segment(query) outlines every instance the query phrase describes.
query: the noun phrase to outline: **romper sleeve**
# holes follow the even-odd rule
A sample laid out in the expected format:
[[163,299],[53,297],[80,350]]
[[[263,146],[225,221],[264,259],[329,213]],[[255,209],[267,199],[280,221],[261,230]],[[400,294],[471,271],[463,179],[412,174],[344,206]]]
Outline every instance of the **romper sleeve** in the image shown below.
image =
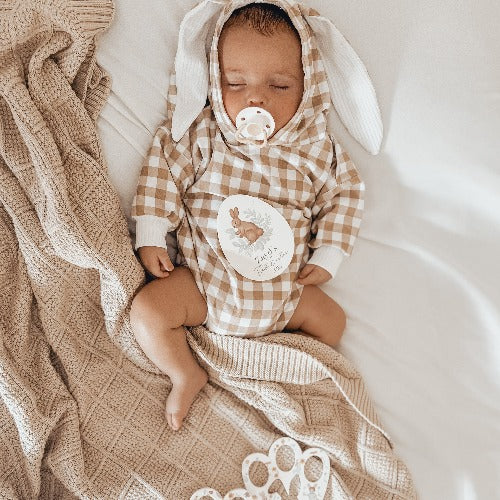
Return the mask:
[[308,262],[326,268],[334,277],[343,259],[351,254],[355,240],[359,231],[364,203],[364,193],[365,187],[354,164],[339,143],[335,141],[335,158],[332,164],[331,172],[318,194],[312,212],[313,221],[311,231],[313,235],[308,245],[314,252]]
[[167,233],[178,228],[184,216],[184,209],[182,201],[185,192],[194,181],[194,170],[191,152],[191,145],[189,130],[179,142],[174,142],[170,134],[172,110],[175,105],[175,85],[171,83],[167,105],[167,119],[156,131],[150,150],[143,163],[134,200],[132,206],[131,215],[136,223],[136,249],[145,246],[156,246],[167,248],[166,239]]

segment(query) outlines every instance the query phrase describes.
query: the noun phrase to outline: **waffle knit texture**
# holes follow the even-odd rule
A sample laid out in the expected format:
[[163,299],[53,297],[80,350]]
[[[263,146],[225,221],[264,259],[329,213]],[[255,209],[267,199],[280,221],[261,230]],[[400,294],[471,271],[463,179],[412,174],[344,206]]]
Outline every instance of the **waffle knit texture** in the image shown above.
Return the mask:
[[305,337],[278,335],[253,340],[214,334],[198,327],[188,334],[191,347],[210,375],[210,383],[200,392],[180,433],[168,429],[164,417],[164,406],[171,382],[156,371],[138,347],[130,330],[128,312],[133,295],[144,282],[144,274],[133,253],[119,199],[109,183],[94,122],[109,92],[109,80],[95,63],[95,36],[111,23],[113,7],[110,1],[4,1],[0,6],[0,476],[0,497],[30,499],[111,498],[147,498],[187,499],[195,490],[208,484],[223,492],[241,483],[241,460],[252,451],[266,451],[276,438],[286,434],[307,446],[320,446],[330,453],[332,476],[327,498],[390,499],[416,498],[409,472],[394,452],[379,423],[359,375],[348,361],[331,349]]

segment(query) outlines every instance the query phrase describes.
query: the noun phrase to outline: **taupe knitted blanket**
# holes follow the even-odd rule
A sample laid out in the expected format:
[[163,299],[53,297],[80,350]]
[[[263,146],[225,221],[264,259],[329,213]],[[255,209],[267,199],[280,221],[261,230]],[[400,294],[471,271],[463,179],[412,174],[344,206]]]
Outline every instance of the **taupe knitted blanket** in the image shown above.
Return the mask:
[[164,403],[170,386],[168,378],[158,373],[141,352],[130,331],[128,315],[131,299],[143,282],[144,274],[134,255],[118,198],[109,182],[95,124],[111,83],[95,61],[95,37],[110,24],[114,6],[107,0],[6,0],[0,3],[0,424],[0,498],[188,498],[197,489],[208,485],[223,493],[241,485],[241,463],[245,456],[256,451],[266,453],[275,439],[287,434],[303,447],[319,446],[327,451],[332,462],[328,498],[392,499],[416,497],[407,467],[396,457],[378,421],[358,373],[346,359],[328,347],[299,335],[273,335],[257,340],[218,336],[198,327],[189,334],[190,344],[210,374],[210,381],[197,398],[181,432],[170,432],[164,418]]

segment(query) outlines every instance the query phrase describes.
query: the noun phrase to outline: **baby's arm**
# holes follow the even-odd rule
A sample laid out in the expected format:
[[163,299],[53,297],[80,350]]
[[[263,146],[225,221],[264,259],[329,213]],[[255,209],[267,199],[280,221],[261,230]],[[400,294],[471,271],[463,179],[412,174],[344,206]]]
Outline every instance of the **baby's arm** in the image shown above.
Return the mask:
[[[192,164],[188,156],[189,146],[186,138],[178,143],[173,142],[168,128],[164,125],[157,130],[148,155],[145,159],[139,179],[137,191],[132,206],[132,216],[136,223],[136,236],[135,247],[144,266],[150,273],[157,277],[163,278],[168,276],[173,267],[167,251],[166,234],[178,227],[184,215],[184,210],[182,199],[185,190],[192,182],[194,177]],[[178,150],[184,151],[180,155]]]
[[[321,283],[325,276],[334,277],[341,263],[346,256],[350,255],[359,230],[363,208],[364,185],[353,163],[347,154],[338,143],[334,141],[336,161],[332,165],[331,175],[319,190],[312,213],[313,221],[311,229],[312,237],[308,246],[313,250],[313,254],[299,276],[299,280],[304,279],[311,274],[310,280],[318,280],[314,284]],[[316,269],[321,269],[321,277]],[[303,284],[313,284],[311,281]]]

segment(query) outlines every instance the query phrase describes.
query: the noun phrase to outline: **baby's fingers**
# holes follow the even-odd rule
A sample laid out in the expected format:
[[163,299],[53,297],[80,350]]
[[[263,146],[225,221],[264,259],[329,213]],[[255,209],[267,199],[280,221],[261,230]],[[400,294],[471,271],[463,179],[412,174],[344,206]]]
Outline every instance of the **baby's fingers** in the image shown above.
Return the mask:
[[162,264],[157,260],[155,263],[149,266],[146,266],[149,272],[155,276],[156,277],[160,278],[164,278],[169,276],[169,272],[164,269]]
[[144,259],[143,263],[146,268],[149,272],[149,273],[158,278],[164,278],[169,276],[169,272],[165,270],[165,269],[158,256],[153,256],[147,259]]
[[299,276],[298,282],[303,285],[316,285],[324,283],[330,279],[331,277],[330,273],[324,269],[318,266],[314,265],[306,265],[303,269]]
[[317,278],[316,273],[314,270],[310,272],[304,277],[299,277],[298,282],[299,284],[304,285],[313,285],[318,283],[318,276]]
[[298,283],[302,285],[316,284],[315,275],[315,266],[308,264],[306,264],[303,268],[299,274],[298,279]]
[[159,255],[158,258],[160,265],[160,270],[163,272],[167,272],[167,276],[168,275],[168,271],[173,271],[174,267],[167,253],[163,254],[165,255]]
[[301,279],[305,278],[314,270],[314,266],[309,264],[306,264],[300,272],[299,275],[299,279]]

